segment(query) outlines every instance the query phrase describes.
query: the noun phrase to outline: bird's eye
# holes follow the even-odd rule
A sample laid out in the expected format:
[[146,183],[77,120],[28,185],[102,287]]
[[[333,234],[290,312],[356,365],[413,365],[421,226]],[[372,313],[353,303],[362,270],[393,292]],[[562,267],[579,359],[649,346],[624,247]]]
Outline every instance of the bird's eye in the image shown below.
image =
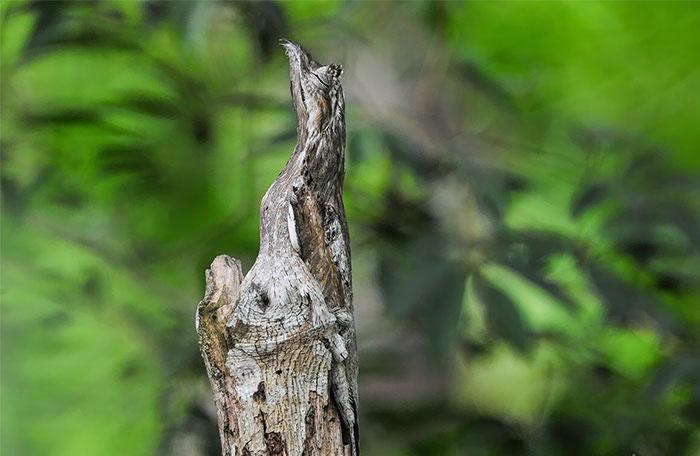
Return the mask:
[[311,73],[319,83],[323,86],[327,88],[330,87],[330,82],[331,82],[328,76],[328,74],[327,67],[322,67],[318,69],[318,70]]
[[342,75],[342,69],[341,65],[331,64],[330,65],[322,66],[311,72],[314,80],[320,88],[329,89],[333,86],[339,83],[340,76]]

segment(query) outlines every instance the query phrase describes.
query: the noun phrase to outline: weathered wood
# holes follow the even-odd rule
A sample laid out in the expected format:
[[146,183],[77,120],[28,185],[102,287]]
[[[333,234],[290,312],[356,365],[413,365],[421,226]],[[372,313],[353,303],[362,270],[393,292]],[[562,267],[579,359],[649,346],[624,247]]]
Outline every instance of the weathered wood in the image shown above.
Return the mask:
[[206,293],[197,310],[197,328],[202,353],[214,394],[223,455],[353,456],[359,454],[357,424],[357,362],[352,297],[349,238],[342,196],[345,138],[344,101],[340,77],[343,69],[337,65],[321,66],[300,46],[283,39],[290,66],[291,92],[298,119],[298,141],[293,153],[283,170],[262,199],[260,217],[260,252],[250,271],[243,277],[240,262],[225,255],[218,256],[206,273]]

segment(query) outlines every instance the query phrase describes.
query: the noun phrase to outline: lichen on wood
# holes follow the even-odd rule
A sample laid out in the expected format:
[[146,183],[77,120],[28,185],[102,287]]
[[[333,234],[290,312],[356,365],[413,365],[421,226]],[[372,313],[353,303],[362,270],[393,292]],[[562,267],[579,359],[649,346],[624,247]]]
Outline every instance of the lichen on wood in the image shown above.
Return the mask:
[[223,455],[354,456],[359,454],[357,414],[357,361],[352,298],[351,263],[347,223],[342,197],[345,139],[344,97],[340,80],[342,69],[339,65],[320,65],[298,44],[282,40],[290,65],[291,92],[298,119],[298,142],[287,164],[262,199],[260,214],[260,252],[250,271],[244,277],[240,262],[226,255],[217,256],[206,273],[206,293],[197,310],[197,328],[200,346],[214,395]]

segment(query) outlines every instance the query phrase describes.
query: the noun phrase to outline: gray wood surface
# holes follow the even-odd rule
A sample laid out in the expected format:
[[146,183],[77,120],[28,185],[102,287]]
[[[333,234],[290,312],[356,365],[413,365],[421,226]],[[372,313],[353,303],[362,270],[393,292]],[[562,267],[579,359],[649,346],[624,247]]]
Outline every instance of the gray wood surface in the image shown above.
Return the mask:
[[357,416],[357,360],[352,297],[351,259],[347,223],[342,197],[345,139],[344,100],[340,79],[343,69],[338,65],[320,65],[298,44],[282,40],[290,65],[291,92],[298,119],[298,142],[287,164],[262,199],[260,214],[260,252],[250,271],[244,277],[239,261],[225,255],[217,256],[206,273],[206,293],[197,310],[197,329],[202,353],[214,394],[223,455],[359,455]]

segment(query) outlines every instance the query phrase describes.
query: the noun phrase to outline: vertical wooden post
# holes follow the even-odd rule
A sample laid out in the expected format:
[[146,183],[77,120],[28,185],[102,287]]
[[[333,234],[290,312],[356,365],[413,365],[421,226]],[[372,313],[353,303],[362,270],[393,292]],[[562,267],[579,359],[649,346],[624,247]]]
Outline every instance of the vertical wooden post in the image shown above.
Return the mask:
[[260,251],[254,264],[245,278],[239,261],[225,255],[218,256],[206,273],[206,293],[197,310],[197,329],[202,353],[214,394],[223,455],[355,456],[359,454],[357,416],[357,361],[353,313],[349,238],[342,196],[345,138],[344,99],[340,79],[343,69],[338,65],[320,65],[298,44],[282,40],[290,65],[291,92],[298,119],[298,142],[287,164],[262,199],[260,215]]

